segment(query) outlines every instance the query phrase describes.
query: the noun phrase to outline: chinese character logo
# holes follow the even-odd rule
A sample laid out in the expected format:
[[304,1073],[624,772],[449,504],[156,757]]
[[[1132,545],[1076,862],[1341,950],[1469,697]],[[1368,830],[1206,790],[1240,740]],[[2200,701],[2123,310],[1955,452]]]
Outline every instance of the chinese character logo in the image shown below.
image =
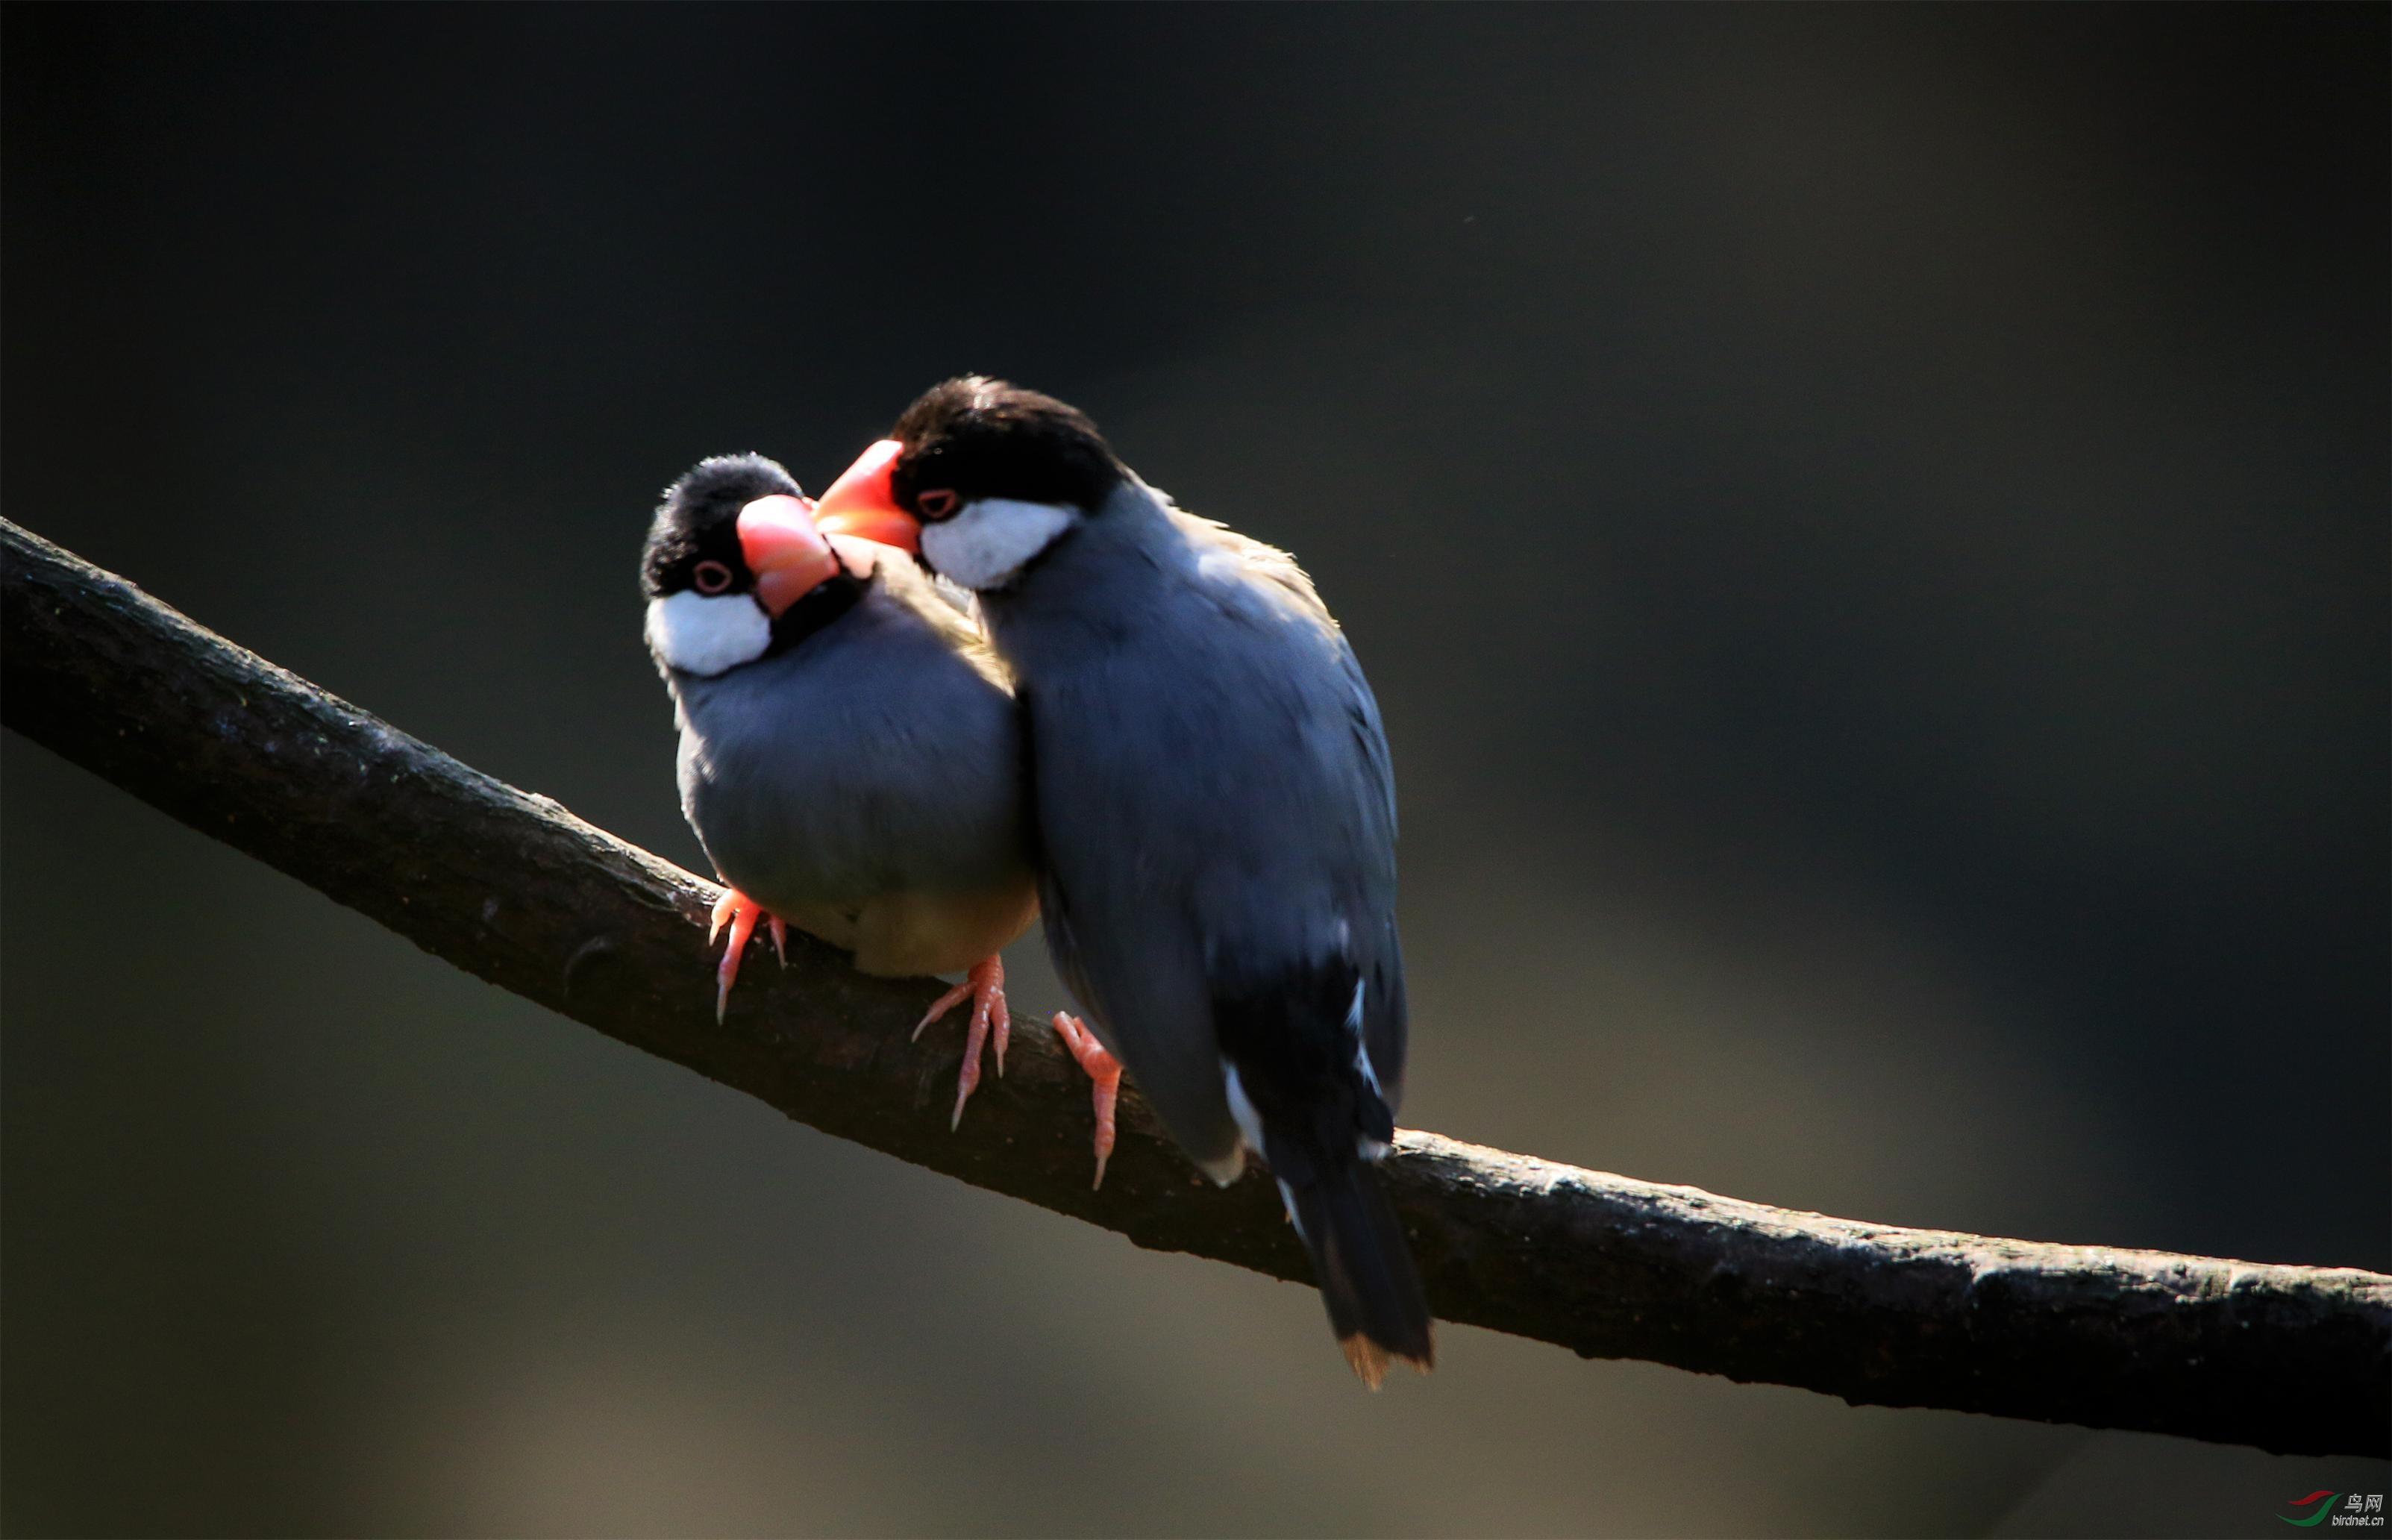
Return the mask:
[[[2383,1494],[2339,1494],[2320,1489],[2286,1505],[2293,1512],[2277,1516],[2284,1522],[2294,1527],[2315,1527],[2331,1521],[2333,1527],[2383,1527]],[[2342,1507],[2337,1512],[2338,1499]]]

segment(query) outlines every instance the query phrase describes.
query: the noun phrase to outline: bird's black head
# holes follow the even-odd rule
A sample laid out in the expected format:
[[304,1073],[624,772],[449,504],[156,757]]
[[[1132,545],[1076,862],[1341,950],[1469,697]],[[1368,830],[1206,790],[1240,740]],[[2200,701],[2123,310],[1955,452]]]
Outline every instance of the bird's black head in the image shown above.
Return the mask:
[[968,588],[985,593],[1010,587],[1039,558],[1100,509],[1129,475],[1086,414],[1050,397],[984,376],[967,376],[934,386],[904,411],[889,437],[873,444],[825,493],[817,510],[823,529],[881,542],[917,553],[927,566]]
[[845,612],[857,600],[872,568],[868,557],[842,558],[822,533],[795,480],[776,462],[752,454],[708,458],[671,485],[656,512],[642,563],[642,588],[647,602],[646,633],[653,654],[667,670],[700,676],[712,676],[796,645]]
[[692,590],[706,595],[748,592],[755,582],[743,551],[737,524],[741,509],[760,497],[800,494],[799,484],[777,462],[753,453],[708,457],[669,486],[655,514],[643,559],[641,577],[644,597],[652,600]]
[[899,419],[890,437],[903,447],[890,471],[890,492],[898,506],[930,525],[942,522],[968,503],[989,499],[1071,506],[1092,513],[1124,478],[1125,471],[1088,416],[1062,401],[1007,382],[975,374],[942,382],[916,400]]

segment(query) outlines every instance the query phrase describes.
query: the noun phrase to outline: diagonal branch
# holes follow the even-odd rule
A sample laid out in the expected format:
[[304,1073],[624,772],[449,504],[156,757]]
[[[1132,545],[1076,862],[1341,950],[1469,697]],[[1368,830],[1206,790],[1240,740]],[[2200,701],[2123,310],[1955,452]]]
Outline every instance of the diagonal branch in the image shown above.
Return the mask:
[[[725,1024],[715,1024],[704,982],[709,884],[423,744],[237,646],[38,537],[1,521],[0,716],[6,724],[196,829],[258,857],[496,985],[752,1095],[824,1131],[1125,1234],[1138,1245],[1216,1258],[1284,1279],[1308,1276],[1267,1181],[1212,1189],[1175,1153],[1135,1094],[1124,1095],[1122,1141],[1102,1192],[1089,1191],[1086,1081],[1045,1032],[1022,1034],[1005,1079],[983,1086],[957,1134],[944,1116],[959,1051],[952,1036],[908,1041],[935,984],[863,978],[831,949],[797,937],[787,972],[750,966]],[[1408,1131],[1386,1168],[1439,1315],[1571,1348],[1840,1395],[1854,1403],[1936,1407],[2170,1433],[2286,1452],[2384,1455],[2392,1440],[2392,1276],[1867,1225],[1637,1181]]]

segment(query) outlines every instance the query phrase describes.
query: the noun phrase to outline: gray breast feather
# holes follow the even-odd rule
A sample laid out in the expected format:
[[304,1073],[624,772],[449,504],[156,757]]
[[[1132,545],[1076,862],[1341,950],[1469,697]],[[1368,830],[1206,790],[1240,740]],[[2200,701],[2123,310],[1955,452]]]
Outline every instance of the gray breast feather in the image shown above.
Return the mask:
[[675,678],[682,733],[680,773],[684,810],[723,877],[769,908],[852,902],[894,891],[975,891],[1019,874],[1027,864],[1019,719],[1008,681],[968,622],[942,601],[909,562],[891,557],[852,610],[788,651],[711,679]]

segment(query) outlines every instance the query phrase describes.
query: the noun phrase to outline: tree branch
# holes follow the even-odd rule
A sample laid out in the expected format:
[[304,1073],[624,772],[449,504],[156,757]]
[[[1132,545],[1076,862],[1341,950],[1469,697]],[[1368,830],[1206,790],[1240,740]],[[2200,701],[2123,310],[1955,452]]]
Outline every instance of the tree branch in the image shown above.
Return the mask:
[[[1191,1252],[1293,1280],[1308,1272],[1267,1181],[1216,1190],[1198,1177],[1125,1087],[1121,1143],[1103,1191],[1091,1193],[1086,1081],[1044,1031],[1019,1036],[1005,1079],[984,1083],[958,1133],[946,1126],[959,1035],[908,1036],[937,985],[861,977],[833,950],[796,935],[787,972],[750,961],[724,1025],[712,1020],[705,928],[712,885],[453,759],[235,646],[38,537],[2,521],[0,720],[192,827],[260,858],[487,981],[758,1098],[822,1130],[1124,1234],[1140,1246]],[[1640,1358],[1743,1380],[1794,1385],[1868,1404],[1939,1407],[2182,1435],[2283,1452],[2384,1455],[2392,1440],[2392,1276],[1872,1226],[1602,1174],[1408,1131],[1385,1168],[1439,1316],[1561,1344],[1585,1356]]]

